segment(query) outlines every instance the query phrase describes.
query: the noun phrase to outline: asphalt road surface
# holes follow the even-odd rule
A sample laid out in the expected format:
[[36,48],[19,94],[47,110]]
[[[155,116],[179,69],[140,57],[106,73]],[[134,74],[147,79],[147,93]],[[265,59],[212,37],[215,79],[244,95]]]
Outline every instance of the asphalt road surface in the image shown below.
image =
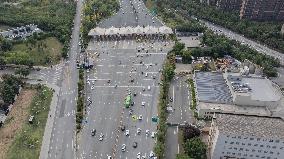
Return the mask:
[[[75,129],[76,131],[75,123],[75,119],[77,91],[78,72],[76,68],[76,55],[79,51],[78,43],[79,43],[80,18],[81,15],[82,1],[80,0],[77,3],[77,8],[75,17],[74,22],[74,28],[72,32],[70,47],[69,57],[68,61],[66,61],[60,66],[54,68],[55,70],[58,69],[58,78],[62,79],[59,83],[55,81],[61,88],[59,96],[59,99],[56,110],[56,115],[54,120],[53,127],[49,149],[49,153],[48,158],[53,159],[70,159],[75,158]],[[42,71],[44,76],[50,74],[50,72],[46,72]],[[60,76],[61,73],[62,78]]]
[[[95,69],[91,70],[87,75],[87,98],[89,97],[92,102],[87,109],[87,113],[82,132],[79,147],[78,158],[106,158],[110,156],[117,158],[126,158],[131,159],[136,158],[137,153],[141,152],[141,156],[148,155],[153,149],[155,138],[146,137],[146,129],[151,133],[156,131],[156,123],[151,122],[151,118],[157,116],[157,101],[158,103],[160,69],[168,51],[174,45],[167,41],[155,41],[139,43],[133,40],[126,40],[122,41],[114,41],[90,42],[88,49],[101,54],[95,61]],[[124,108],[124,100],[130,90],[135,103],[132,108],[133,114],[129,116],[129,109]],[[96,136],[91,136],[91,130],[96,128]],[[133,142],[138,142],[138,148],[132,148]],[[121,148],[124,143],[126,146],[126,151],[122,153]],[[119,126],[123,124],[126,128],[125,131],[121,131]],[[105,135],[103,141],[98,141],[101,134]],[[141,128],[141,134],[137,135],[137,128]],[[127,129],[130,133],[129,137],[124,134]],[[142,121],[135,118],[142,114]],[[142,102],[145,102],[145,106],[141,106]],[[137,48],[142,49],[139,53]],[[131,78],[135,81],[130,82]],[[138,95],[133,96],[134,92]],[[150,90],[147,89],[150,85]],[[147,72],[147,77],[145,76]]]
[[284,62],[284,54],[280,52],[278,52],[267,47],[263,45],[251,40],[244,37],[244,36],[231,31],[218,25],[216,25],[207,21],[201,20],[199,20],[203,23],[210,29],[216,33],[219,34],[223,34],[228,37],[228,38],[233,39],[242,43],[243,44],[245,44],[263,54],[265,54],[271,56],[280,60],[280,62],[283,66]]
[[[169,113],[167,121],[168,123],[177,124],[189,123],[193,123],[194,118],[190,109],[190,104],[191,98],[189,88],[189,86],[187,82],[188,77],[186,76],[175,76],[171,82],[169,92],[169,97],[173,100],[170,100],[169,105],[169,107],[172,107],[172,111],[169,111]],[[177,156],[175,155],[179,153],[178,134],[178,130],[179,131],[177,126],[173,126],[173,127],[169,126],[167,131],[166,144],[166,159],[172,159],[176,157]]]
[[113,16],[107,19],[102,21],[98,26],[104,28],[117,27],[115,28],[123,27],[132,26],[130,27],[135,27],[138,25],[143,26],[147,26],[147,25],[159,27],[163,25],[157,18],[150,14],[142,0],[120,0],[120,10]]

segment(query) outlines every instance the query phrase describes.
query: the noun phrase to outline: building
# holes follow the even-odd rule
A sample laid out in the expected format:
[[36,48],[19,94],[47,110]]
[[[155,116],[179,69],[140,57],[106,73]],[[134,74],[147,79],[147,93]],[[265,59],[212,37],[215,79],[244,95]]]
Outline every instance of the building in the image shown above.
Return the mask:
[[254,116],[250,116],[227,114],[215,114],[211,124],[211,127],[209,132],[208,145],[209,154],[211,159],[252,159],[284,159],[284,121],[279,118],[260,117]]
[[239,11],[241,7],[242,1],[243,0],[217,0],[216,5],[219,8],[223,10],[230,11]]
[[[261,75],[260,70],[254,67],[245,65],[245,62],[237,65],[245,66],[240,68],[240,72],[229,72],[225,71],[225,73],[217,72],[208,72],[194,71],[195,92],[196,90],[197,112],[200,118],[212,118],[213,114],[217,112],[220,113],[225,113],[246,115],[265,116],[279,116],[274,112],[283,107],[284,99],[281,90],[278,85],[272,82],[272,81]],[[255,73],[250,75],[250,72]]]
[[203,3],[205,3],[209,5],[215,6],[220,9],[228,11],[236,11],[240,13],[240,19],[246,18],[244,19],[259,20],[270,20],[283,21],[284,19],[284,1],[282,0],[206,0],[200,1]]
[[243,0],[242,5],[240,11],[240,16],[241,20],[243,18],[255,20],[280,20],[278,21],[284,20],[284,1],[282,0]]
[[249,75],[242,75],[239,73],[224,73],[225,78],[228,85],[231,93],[233,97],[233,103],[237,105],[244,106],[251,106],[266,107],[269,109],[274,109],[281,105],[281,100],[282,96],[280,88],[275,84],[273,82],[266,78],[261,76]]

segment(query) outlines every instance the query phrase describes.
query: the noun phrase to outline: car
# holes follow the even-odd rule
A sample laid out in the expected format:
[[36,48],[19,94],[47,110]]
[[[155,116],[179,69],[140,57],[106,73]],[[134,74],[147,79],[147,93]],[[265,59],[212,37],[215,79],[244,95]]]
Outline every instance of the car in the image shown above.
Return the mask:
[[126,130],[125,135],[127,136],[131,135],[130,134],[129,130]]
[[141,152],[137,153],[137,159],[141,159],[141,153],[139,153]]
[[118,85],[116,83],[115,87],[116,89]]
[[141,120],[143,119],[142,115],[139,115],[138,119]]
[[96,129],[92,129],[91,134],[93,136],[95,136],[96,133]]
[[150,158],[154,157],[155,155],[153,151],[151,151],[149,155]]
[[147,128],[146,132],[146,136],[149,136],[150,132]]
[[137,134],[140,135],[141,133],[141,129],[139,128],[137,128]]
[[153,75],[152,78],[155,79],[156,79],[156,76]]
[[95,89],[95,86],[91,86],[91,90]]
[[152,132],[151,135],[152,138],[154,138],[156,134],[156,132]]
[[141,159],[146,159],[146,155],[144,156],[142,156]]
[[111,80],[107,80],[107,83],[110,83]]
[[143,102],[142,101],[141,106],[145,106],[145,102]]
[[102,141],[104,137],[105,136],[101,133],[99,137],[99,141]]
[[135,102],[133,101],[131,104],[131,106],[134,106]]
[[133,96],[137,96],[137,93],[134,93]]
[[138,143],[137,142],[133,142],[133,146],[132,144],[133,148],[137,148]]
[[131,79],[130,82],[134,82],[134,79]]
[[111,156],[107,156],[107,159],[112,159],[112,157]]
[[133,114],[133,110],[131,108],[129,111],[129,115],[132,115]]
[[149,92],[151,89],[151,87],[149,86],[147,88]]
[[142,90],[144,93],[145,89],[145,88],[143,88]]
[[170,102],[173,102],[173,98],[171,96],[170,98]]
[[126,150],[126,145],[124,143],[122,146],[122,152],[125,152]]
[[149,76],[148,75],[148,73],[145,73],[145,77]]
[[123,125],[120,127],[121,131],[124,131],[125,130],[125,126]]

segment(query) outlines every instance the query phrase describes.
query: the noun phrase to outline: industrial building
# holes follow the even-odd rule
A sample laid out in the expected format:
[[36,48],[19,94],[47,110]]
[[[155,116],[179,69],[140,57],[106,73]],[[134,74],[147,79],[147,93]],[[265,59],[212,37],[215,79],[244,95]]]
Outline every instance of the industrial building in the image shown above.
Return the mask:
[[230,158],[239,159],[284,159],[284,122],[282,119],[278,118],[263,117],[242,115],[224,114],[214,114],[214,118],[212,120],[208,141],[209,158],[214,159],[226,159]]
[[227,67],[227,69],[224,73],[220,72],[205,72],[195,71],[194,76],[197,105],[197,110],[199,117],[206,118],[211,118],[213,114],[217,112],[221,113],[240,114],[245,115],[268,116],[272,116],[273,111],[283,106],[283,96],[279,86],[268,79],[261,74],[261,69],[256,67],[252,65],[246,65],[250,63],[247,61],[238,65],[239,72],[232,72],[228,70],[233,67]]

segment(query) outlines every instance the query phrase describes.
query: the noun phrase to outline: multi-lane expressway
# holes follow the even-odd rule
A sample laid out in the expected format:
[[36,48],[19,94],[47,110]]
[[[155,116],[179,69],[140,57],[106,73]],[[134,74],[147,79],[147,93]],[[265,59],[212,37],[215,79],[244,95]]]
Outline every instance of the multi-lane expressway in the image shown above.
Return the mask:
[[143,26],[148,26],[146,25],[154,26],[158,27],[163,25],[161,21],[159,20],[148,11],[145,5],[142,0],[120,0],[120,9],[116,14],[109,18],[102,21],[98,26],[104,28],[116,27],[117,28],[131,26],[131,27],[135,27],[138,25],[142,27]]
[[[146,155],[148,157],[153,148],[155,142],[155,138],[150,138],[151,134],[147,138],[146,129],[151,133],[156,132],[156,123],[151,121],[151,117],[157,117],[157,106],[159,90],[160,70],[167,53],[173,44],[168,41],[150,41],[142,43],[138,43],[133,40],[125,40],[123,41],[107,41],[90,43],[89,49],[94,49],[93,51],[100,53],[100,56],[96,58],[96,64],[95,69],[90,71],[87,75],[87,95],[92,102],[87,109],[86,119],[80,140],[78,158],[106,158],[110,156],[117,158],[123,158],[134,159],[140,151],[141,157]],[[129,115],[130,108],[125,108],[124,103],[124,99],[130,90],[135,105],[131,107],[133,114]],[[91,130],[96,128],[96,136],[91,136]],[[105,135],[103,141],[98,141],[101,134]],[[122,152],[121,148],[124,143],[126,146],[126,151]],[[126,130],[122,131],[119,127],[124,124]],[[132,147],[134,141],[138,143],[137,148]],[[137,128],[141,128],[141,134],[137,135]],[[134,118],[140,115],[144,118],[140,120]],[[130,133],[129,137],[125,135],[127,129]],[[142,106],[142,102],[145,102],[145,106]],[[137,48],[142,49],[139,53]],[[130,82],[132,78],[134,81]]]

